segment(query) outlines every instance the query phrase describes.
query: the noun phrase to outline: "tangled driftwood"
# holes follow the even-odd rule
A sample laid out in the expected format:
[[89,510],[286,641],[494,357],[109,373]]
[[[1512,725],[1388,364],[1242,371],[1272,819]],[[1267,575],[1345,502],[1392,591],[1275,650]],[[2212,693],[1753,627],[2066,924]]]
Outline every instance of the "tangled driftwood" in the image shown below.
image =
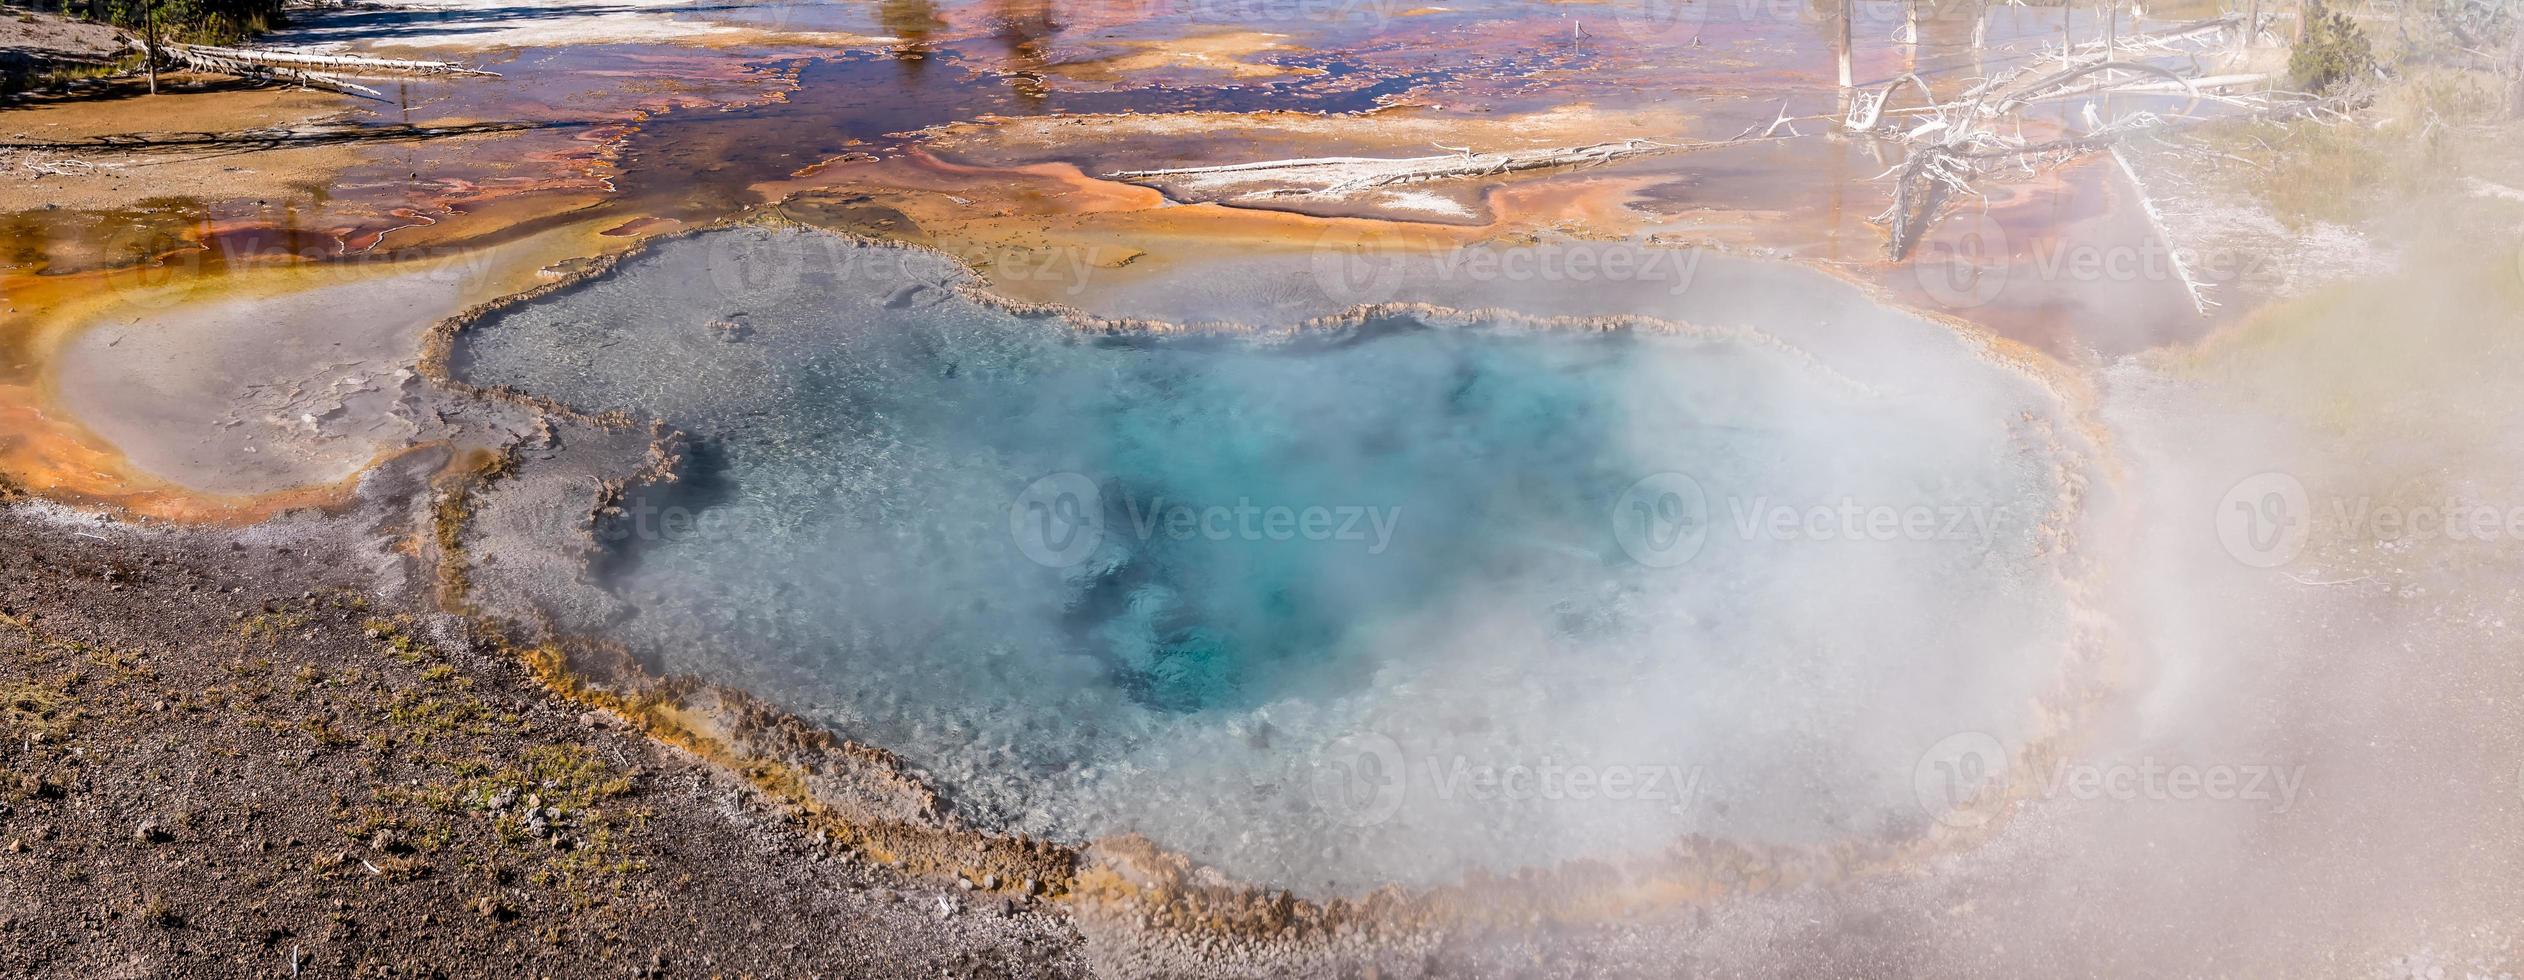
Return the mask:
[[[2240,17],[2221,17],[2155,32],[2059,48],[2054,56],[2039,57],[1975,82],[1952,101],[1938,102],[1928,82],[1908,74],[1874,90],[1855,94],[1842,128],[1907,146],[1906,158],[1883,175],[1894,179],[1893,201],[1875,220],[1888,226],[1888,251],[1893,259],[1902,260],[1954,201],[1977,195],[1975,181],[2006,172],[2030,174],[2118,144],[2128,136],[2196,118],[2191,110],[2210,102],[2251,113],[2299,112],[2315,100],[2289,93],[2224,94],[2216,90],[2266,81],[2265,76],[2248,74],[2201,76],[2195,56],[2183,70],[2134,57],[2150,53],[2194,55],[2224,46],[2227,32],[2244,29]],[[2029,106],[2100,94],[2181,94],[2189,106],[2172,116],[2137,110],[2107,120],[2089,104],[2083,111],[2084,129],[2037,140],[2023,136],[2020,113]],[[1895,94],[1916,88],[1923,105],[1888,110]],[[2125,157],[2119,164],[2146,205],[2144,189]],[[2186,275],[2195,307],[2205,311],[2210,304]],[[1919,121],[1896,125],[1885,118],[1896,115]]]
[[[2159,236],[2169,231],[2121,143],[2134,135],[2209,118],[2204,107],[2226,118],[2330,112],[2327,102],[2299,93],[2265,90],[2271,76],[2255,73],[2209,74],[2205,67],[2264,26],[2258,15],[2214,17],[2151,31],[2076,43],[2063,41],[2017,57],[2011,67],[1965,81],[1958,95],[1941,100],[1930,80],[1908,73],[1876,87],[1848,90],[1845,111],[1826,116],[1792,116],[1784,104],[1774,120],[1723,142],[1633,140],[1482,154],[1448,146],[1449,154],[1401,158],[1321,157],[1112,173],[1111,178],[1248,200],[1337,197],[1411,182],[1488,177],[1521,171],[1595,165],[1628,156],[1690,150],[1744,141],[1804,138],[1797,121],[1831,120],[1842,134],[1860,136],[1905,149],[1904,158],[1880,176],[1894,181],[1890,205],[1873,219],[1888,228],[1887,250],[1895,261],[1906,259],[1932,226],[1961,201],[1980,196],[1976,183],[2005,176],[2030,176],[2096,152],[2111,152]],[[2116,95],[2177,96],[2182,107],[2108,112],[2087,104],[2076,122],[2058,126],[2028,118],[2028,108],[2083,98]],[[2204,313],[2214,305],[2187,268],[2180,270],[2194,307]]]

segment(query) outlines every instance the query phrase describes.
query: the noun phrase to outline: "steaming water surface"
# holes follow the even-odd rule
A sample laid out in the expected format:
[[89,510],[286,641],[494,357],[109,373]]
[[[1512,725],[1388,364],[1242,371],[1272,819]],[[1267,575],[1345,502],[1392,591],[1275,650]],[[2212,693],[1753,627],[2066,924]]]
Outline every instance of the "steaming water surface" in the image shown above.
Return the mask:
[[918,251],[834,247],[815,235],[743,229],[666,243],[602,280],[504,313],[470,333],[459,367],[472,380],[666,420],[695,437],[691,471],[656,506],[693,508],[697,521],[651,526],[602,567],[605,584],[640,610],[613,630],[664,667],[747,688],[920,764],[961,808],[1006,828],[1072,839],[1138,831],[1248,879],[1293,886],[1428,882],[1575,857],[1650,851],[1687,832],[1792,843],[1901,832],[1928,820],[1915,780],[1923,748],[1960,731],[2012,738],[2059,667],[2065,602],[2039,533],[2057,494],[2051,461],[2029,446],[2022,420],[2049,409],[2038,388],[1953,350],[1899,391],[1873,387],[1780,344],[1743,339],[1392,321],[1293,336],[1098,337],[973,303],[941,288],[955,268]]

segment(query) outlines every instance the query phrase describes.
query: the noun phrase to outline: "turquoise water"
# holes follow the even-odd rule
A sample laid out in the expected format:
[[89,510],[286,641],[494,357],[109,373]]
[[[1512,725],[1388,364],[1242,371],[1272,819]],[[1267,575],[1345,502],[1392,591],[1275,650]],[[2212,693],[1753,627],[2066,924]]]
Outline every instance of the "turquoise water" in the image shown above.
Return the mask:
[[[814,236],[745,231],[670,243],[611,277],[491,321],[469,338],[462,370],[472,379],[666,419],[696,439],[686,478],[638,505],[697,519],[620,542],[601,583],[639,610],[614,631],[667,668],[741,685],[918,762],[974,817],[1069,839],[1139,830],[1251,878],[1284,883],[1441,879],[1465,868],[1653,846],[1691,830],[1793,840],[1886,831],[1917,817],[1909,778],[1919,748],[1960,730],[2012,731],[2060,640],[2058,608],[2032,541],[2051,489],[1999,409],[2027,394],[1987,380],[1937,398],[1890,398],[1829,376],[1779,346],[1653,334],[1585,334],[1395,320],[1349,330],[1278,336],[1099,337],[970,303],[938,288],[954,270],[915,252],[833,248]],[[1766,519],[1821,508],[1955,509],[1966,533],[1856,537]],[[1621,775],[1628,797],[1500,789],[1483,774],[1545,771]]]

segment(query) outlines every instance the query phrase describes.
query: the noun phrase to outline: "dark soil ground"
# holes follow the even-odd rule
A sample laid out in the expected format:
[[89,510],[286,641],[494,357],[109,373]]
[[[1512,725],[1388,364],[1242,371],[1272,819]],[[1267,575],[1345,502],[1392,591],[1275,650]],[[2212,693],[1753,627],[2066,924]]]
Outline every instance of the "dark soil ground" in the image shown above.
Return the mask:
[[1070,976],[1084,973],[1077,936],[1061,912],[1032,900],[978,899],[947,881],[921,880],[826,849],[737,782],[696,760],[550,698],[529,676],[451,618],[377,597],[378,568],[397,559],[328,521],[233,532],[135,530],[19,511],[0,512],[0,976]]
[[51,13],[39,12],[15,5],[0,4],[0,48],[48,59],[90,62],[107,60],[123,53],[122,31],[108,25],[78,20]]

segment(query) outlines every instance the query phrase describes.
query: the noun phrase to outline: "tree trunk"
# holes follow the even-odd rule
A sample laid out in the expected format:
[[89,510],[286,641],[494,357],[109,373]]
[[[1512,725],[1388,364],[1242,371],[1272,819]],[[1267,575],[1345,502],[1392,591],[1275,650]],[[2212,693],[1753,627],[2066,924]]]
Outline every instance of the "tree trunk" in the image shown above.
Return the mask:
[[2510,115],[2524,119],[2524,26],[2512,32],[2506,66],[2503,73],[2507,84],[2507,105]]
[[2075,44],[2073,37],[2073,0],[2063,0],[2062,5],[2063,16],[2062,33],[2062,67],[2067,68],[2072,62],[2072,54]]
[[159,51],[158,38],[155,28],[153,0],[142,0],[142,9],[144,32],[148,49],[145,53],[144,60],[148,81],[148,91],[151,96],[157,94],[157,75],[155,66]]
[[1851,89],[1853,84],[1852,53],[1853,26],[1856,0],[1843,0],[1838,31],[1837,55],[1838,79],[1840,88],[1845,91]]

